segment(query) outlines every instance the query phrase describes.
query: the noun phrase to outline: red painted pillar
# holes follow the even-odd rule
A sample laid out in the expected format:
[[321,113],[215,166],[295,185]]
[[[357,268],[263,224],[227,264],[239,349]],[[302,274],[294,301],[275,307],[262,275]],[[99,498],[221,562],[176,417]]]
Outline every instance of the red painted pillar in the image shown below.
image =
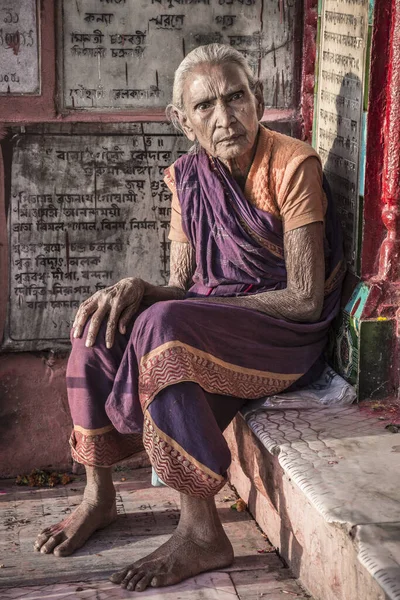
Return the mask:
[[301,102],[300,106],[301,116],[301,139],[311,143],[313,121],[314,103],[315,70],[316,52],[316,42],[318,14],[318,0],[304,0],[302,56],[301,91]]
[[387,235],[380,248],[378,279],[391,285],[399,283],[400,267],[399,261],[400,251],[400,146],[400,32],[400,0],[394,0],[392,10],[392,20],[390,34],[391,41],[389,55],[386,107],[384,130],[384,156],[382,190],[382,219],[387,231]]
[[367,280],[376,275],[378,267],[379,251],[385,235],[385,229],[382,219],[382,178],[385,148],[385,121],[390,49],[391,41],[392,2],[387,0],[375,0],[374,23],[370,64],[370,86],[368,102],[368,137],[366,163],[362,257],[361,266],[361,275],[363,280]]
[[383,388],[387,390],[386,395],[398,395],[400,380],[399,360],[400,310],[400,108],[400,0],[375,0],[374,29],[371,56],[370,85],[368,112],[368,131],[367,154],[361,275],[369,290],[368,299],[362,312],[361,321],[367,324],[374,321],[386,328],[392,327],[391,337],[379,350],[387,355],[388,370],[384,377]]

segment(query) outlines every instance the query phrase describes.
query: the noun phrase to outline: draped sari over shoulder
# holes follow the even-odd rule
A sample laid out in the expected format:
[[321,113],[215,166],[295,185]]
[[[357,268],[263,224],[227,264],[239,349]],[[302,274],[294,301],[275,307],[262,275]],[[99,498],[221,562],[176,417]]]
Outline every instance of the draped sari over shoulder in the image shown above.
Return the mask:
[[[196,254],[196,268],[192,285],[185,300],[160,302],[145,310],[137,317],[105,397],[105,410],[90,409],[86,384],[86,405],[77,391],[76,374],[72,365],[68,376],[77,400],[70,405],[74,420],[81,428],[72,441],[74,457],[81,462],[87,449],[86,429],[101,431],[100,436],[143,433],[143,442],[154,468],[161,479],[179,491],[201,497],[211,496],[224,484],[230,456],[222,435],[210,423],[210,412],[205,409],[204,395],[210,394],[216,397],[253,399],[281,392],[299,381],[304,381],[318,362],[326,344],[329,326],[338,311],[343,265],[340,229],[329,192],[325,226],[325,254],[326,270],[324,303],[320,321],[312,323],[298,323],[272,317],[256,310],[213,302],[213,297],[255,294],[285,288],[286,282],[282,221],[271,213],[260,210],[250,203],[222,163],[202,151],[180,157],[174,166],[175,179],[182,215],[182,227]],[[122,457],[117,451],[113,461]],[[103,362],[109,360],[104,351]]]

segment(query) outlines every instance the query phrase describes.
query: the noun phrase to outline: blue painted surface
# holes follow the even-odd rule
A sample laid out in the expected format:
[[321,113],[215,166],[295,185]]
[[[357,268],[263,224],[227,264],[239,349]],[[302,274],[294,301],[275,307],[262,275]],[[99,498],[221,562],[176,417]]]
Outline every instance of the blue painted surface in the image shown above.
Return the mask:
[[373,23],[373,18],[374,4],[374,0],[369,0],[369,25],[372,25]]
[[367,115],[368,113],[364,111],[362,114],[362,118],[361,129],[362,127],[361,136],[361,142],[359,164],[359,195],[364,197],[365,175],[366,158],[367,142]]
[[[318,0],[318,15],[321,16],[322,12],[322,8],[323,0]],[[372,1],[374,0],[369,0]]]
[[151,482],[152,486],[157,487],[166,486],[166,485],[158,476],[153,467],[152,469],[152,473]]
[[[354,325],[355,330],[358,332],[362,313],[370,292],[370,288],[366,283],[360,282],[357,286],[352,295],[345,308],[345,312],[346,312],[350,315]],[[356,310],[353,315],[352,313],[354,307],[359,300],[359,303]]]

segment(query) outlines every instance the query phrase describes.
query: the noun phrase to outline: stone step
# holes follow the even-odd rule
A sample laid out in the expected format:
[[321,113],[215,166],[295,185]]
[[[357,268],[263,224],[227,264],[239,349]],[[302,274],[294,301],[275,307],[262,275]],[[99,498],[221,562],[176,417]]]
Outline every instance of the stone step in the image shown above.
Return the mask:
[[248,503],[254,517],[296,575],[317,600],[400,600],[400,437],[384,427],[388,424],[369,412],[361,411],[356,405],[344,408],[274,411],[257,410],[237,417],[226,433],[233,457],[230,478],[237,491]]

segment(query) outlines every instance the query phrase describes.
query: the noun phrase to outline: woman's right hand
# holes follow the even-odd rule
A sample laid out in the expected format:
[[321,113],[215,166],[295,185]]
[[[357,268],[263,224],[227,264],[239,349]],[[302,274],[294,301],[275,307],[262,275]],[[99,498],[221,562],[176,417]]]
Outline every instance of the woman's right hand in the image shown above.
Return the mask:
[[73,326],[74,332],[73,336],[76,338],[81,336],[88,318],[91,316],[91,322],[89,328],[85,344],[88,348],[93,345],[95,341],[102,322],[108,315],[108,319],[105,339],[107,348],[111,348],[114,342],[116,328],[118,327],[121,334],[125,334],[127,324],[139,308],[145,292],[146,284],[142,279],[136,278],[124,278],[115,284],[97,292],[81,304],[76,315]]

